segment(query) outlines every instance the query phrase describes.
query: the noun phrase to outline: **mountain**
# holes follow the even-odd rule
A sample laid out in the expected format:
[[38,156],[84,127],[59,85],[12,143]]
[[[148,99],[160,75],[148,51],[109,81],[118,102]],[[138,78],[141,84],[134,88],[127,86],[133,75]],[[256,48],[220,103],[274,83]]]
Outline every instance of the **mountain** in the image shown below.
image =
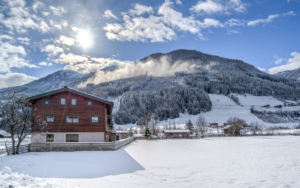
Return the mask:
[[275,75],[286,78],[299,80],[300,82],[300,68],[292,70],[291,70],[279,72],[276,74]]
[[158,53],[152,54],[138,61],[141,62],[146,62],[150,60],[158,60],[164,57],[168,59],[171,64],[175,63],[177,61],[188,62],[195,63],[201,67],[208,67],[213,70],[225,70],[238,71],[250,73],[255,74],[264,74],[264,73],[256,68],[252,65],[246,63],[240,60],[234,59],[230,59],[217,56],[203,53],[195,50],[189,50],[182,49],[178,50],[172,51],[171,52],[163,54],[164,53]]
[[[22,86],[14,87],[17,91],[19,93],[26,96],[29,96],[45,92],[56,89],[61,88],[66,85],[72,88],[77,88],[77,85],[81,83],[82,81],[86,81],[88,78],[92,76],[92,74],[81,74],[77,72],[69,70],[62,70],[56,72],[37,80],[31,82]],[[3,95],[8,88],[2,88],[4,89],[0,89],[0,95]]]
[[[88,74],[80,74],[76,72],[64,70],[59,71],[40,79],[16,88],[19,93],[28,96],[45,92],[65,86],[100,97],[115,101],[114,114],[115,123],[120,124],[136,123],[144,116],[148,114],[156,114],[160,120],[179,117],[179,113],[187,113],[193,115],[210,111],[212,106],[210,98],[208,94],[217,94],[228,95],[231,93],[243,94],[248,93],[257,96],[273,96],[281,100],[291,99],[292,100],[299,97],[300,89],[300,82],[282,77],[265,73],[255,68],[255,67],[240,60],[224,58],[217,56],[207,54],[193,50],[177,50],[167,53],[158,53],[150,55],[137,62],[144,63],[153,60],[159,60],[164,59],[168,61],[172,64],[185,62],[198,65],[193,73],[183,72],[177,72],[171,76],[167,76],[155,77],[146,75],[115,80],[98,84],[88,84],[84,87],[79,87],[80,84],[94,77],[94,73]],[[8,89],[0,89],[0,95],[5,92]],[[107,71],[114,71],[115,67],[110,67]]]

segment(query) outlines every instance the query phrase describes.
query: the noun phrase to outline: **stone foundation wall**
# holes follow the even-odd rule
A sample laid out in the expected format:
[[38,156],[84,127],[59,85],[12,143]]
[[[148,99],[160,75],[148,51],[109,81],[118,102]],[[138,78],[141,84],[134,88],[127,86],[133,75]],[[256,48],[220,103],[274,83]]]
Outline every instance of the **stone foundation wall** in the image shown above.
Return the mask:
[[74,142],[54,143],[31,143],[29,146],[29,152],[41,152],[62,151],[114,151],[128,144],[134,140],[133,136],[125,139],[114,142],[109,142],[79,143]]

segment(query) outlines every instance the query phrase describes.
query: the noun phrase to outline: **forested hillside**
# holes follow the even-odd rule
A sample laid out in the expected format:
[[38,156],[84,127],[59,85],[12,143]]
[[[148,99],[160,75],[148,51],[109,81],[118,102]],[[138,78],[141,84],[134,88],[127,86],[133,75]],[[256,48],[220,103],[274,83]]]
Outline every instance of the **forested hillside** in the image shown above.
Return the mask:
[[[88,84],[84,87],[79,87],[80,83],[84,82],[94,74],[83,75],[70,71],[60,71],[52,74],[46,77],[20,87],[16,87],[19,93],[28,96],[33,95],[62,87],[66,85],[70,87],[102,98],[121,97],[119,108],[114,115],[115,123],[120,124],[134,123],[141,117],[148,114],[156,114],[162,120],[178,117],[180,113],[187,112],[194,115],[211,110],[211,102],[207,93],[227,95],[231,93],[237,93],[241,94],[248,93],[258,96],[272,95],[282,100],[287,99],[298,99],[300,91],[300,82],[293,79],[289,79],[265,73],[242,61],[229,59],[211,55],[192,50],[178,50],[165,54],[153,54],[138,61],[140,63],[146,62],[154,59],[158,60],[163,57],[167,57],[170,64],[177,62],[186,62],[197,65],[194,71],[189,73],[185,72],[177,72],[172,76],[166,76],[156,77],[148,75],[126,78],[98,84]],[[4,93],[7,89],[1,89],[0,93]]]

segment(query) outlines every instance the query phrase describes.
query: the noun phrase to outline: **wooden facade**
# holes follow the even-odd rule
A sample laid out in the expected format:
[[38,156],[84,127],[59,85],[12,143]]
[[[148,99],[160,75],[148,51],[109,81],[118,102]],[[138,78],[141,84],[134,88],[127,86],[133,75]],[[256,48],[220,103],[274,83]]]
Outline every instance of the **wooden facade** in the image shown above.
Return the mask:
[[[80,133],[85,133],[85,135],[90,132],[91,133],[100,132],[104,133],[106,130],[106,125],[107,115],[111,114],[113,106],[113,103],[97,97],[92,96],[88,94],[64,87],[64,88],[27,98],[33,103],[33,108],[37,108],[37,113],[41,118],[47,122],[49,128],[48,132],[51,133],[75,133],[70,138],[74,141],[73,136],[76,137],[76,133],[80,138]],[[61,99],[65,99],[65,104],[61,104]],[[47,117],[51,117],[52,121],[48,121]],[[67,134],[64,136],[67,140]],[[55,141],[55,136],[53,140]]]
[[163,132],[165,135],[166,139],[171,138],[189,138],[190,136],[190,131],[187,129],[182,130],[176,129],[172,130],[168,129],[170,130],[164,130]]

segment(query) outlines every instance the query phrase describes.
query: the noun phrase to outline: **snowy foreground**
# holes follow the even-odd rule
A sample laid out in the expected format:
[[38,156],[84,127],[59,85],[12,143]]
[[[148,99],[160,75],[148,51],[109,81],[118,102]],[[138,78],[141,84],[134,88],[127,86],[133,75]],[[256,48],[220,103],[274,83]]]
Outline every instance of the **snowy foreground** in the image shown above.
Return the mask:
[[300,149],[300,136],[273,136],[271,137],[238,137],[210,138],[194,140],[167,140],[145,141],[136,141],[117,151],[70,152],[29,153],[16,156],[0,156],[0,187],[6,187],[10,185],[32,187],[128,187],[244,187],[300,187],[300,161],[299,157]]

